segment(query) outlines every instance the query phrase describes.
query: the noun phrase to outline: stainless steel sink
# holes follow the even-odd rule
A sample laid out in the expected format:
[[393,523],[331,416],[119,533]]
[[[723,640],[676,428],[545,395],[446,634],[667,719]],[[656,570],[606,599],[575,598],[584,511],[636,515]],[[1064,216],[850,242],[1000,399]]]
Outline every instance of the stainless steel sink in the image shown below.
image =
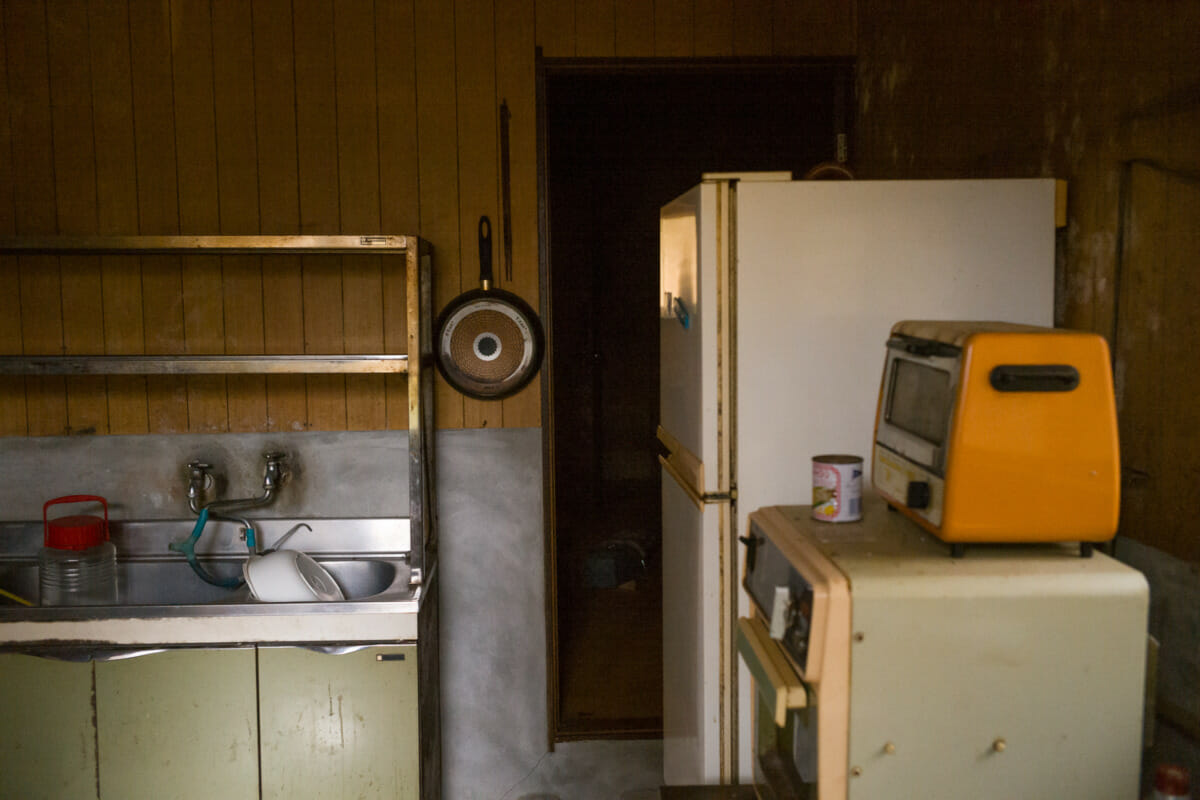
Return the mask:
[[[187,607],[221,605],[271,605],[258,603],[251,597],[247,588],[227,589],[211,585],[201,580],[182,559],[156,559],[152,560],[127,560],[118,562],[118,603],[114,606],[28,608],[14,604],[0,605],[0,620],[28,616],[32,613],[57,611],[90,617],[105,615],[139,616],[135,609],[142,607]],[[396,600],[412,599],[413,594],[408,566],[402,559],[340,558],[319,561],[330,573],[341,589],[347,601]],[[37,563],[8,562],[0,565],[0,586],[36,604],[38,599]],[[215,575],[221,577],[241,574],[241,560],[207,560],[204,565]],[[314,606],[320,603],[286,605]]]
[[[18,621],[86,620],[127,618],[204,617],[235,615],[282,615],[343,613],[365,608],[378,613],[390,606],[402,612],[419,600],[421,582],[407,565],[407,520],[368,519],[360,520],[312,520],[311,530],[301,530],[288,544],[311,555],[328,570],[346,597],[342,602],[260,603],[251,598],[248,588],[230,589],[210,585],[197,576],[182,557],[167,551],[166,543],[186,537],[192,526],[191,521],[122,523],[113,527],[113,539],[118,549],[118,597],[116,605],[94,606],[25,607],[0,597],[0,623]],[[37,551],[41,544],[40,524],[4,530],[8,550],[0,552],[0,587],[36,604],[38,600]],[[239,577],[248,552],[235,524],[224,520],[210,523],[202,538],[201,564],[215,577]],[[298,521],[290,520],[256,520],[262,541],[273,544]]]

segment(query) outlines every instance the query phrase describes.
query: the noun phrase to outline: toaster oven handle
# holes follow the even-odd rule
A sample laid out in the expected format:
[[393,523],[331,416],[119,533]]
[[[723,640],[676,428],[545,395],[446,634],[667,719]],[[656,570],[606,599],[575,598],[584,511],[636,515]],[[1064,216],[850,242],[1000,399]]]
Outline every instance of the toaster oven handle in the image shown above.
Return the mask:
[[989,382],[994,389],[1001,392],[1069,392],[1078,387],[1080,380],[1078,370],[1071,365],[1053,364],[1010,364],[995,366],[989,374]]

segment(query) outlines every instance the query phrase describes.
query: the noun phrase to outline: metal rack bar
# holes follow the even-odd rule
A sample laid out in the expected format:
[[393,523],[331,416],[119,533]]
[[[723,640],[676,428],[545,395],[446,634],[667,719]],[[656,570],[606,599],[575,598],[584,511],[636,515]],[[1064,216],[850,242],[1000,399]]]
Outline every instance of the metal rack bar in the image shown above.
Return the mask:
[[0,236],[0,254],[23,255],[88,254],[192,254],[238,255],[307,254],[404,253],[416,244],[414,237],[399,235],[173,235],[165,236]]
[[200,375],[223,374],[310,374],[331,373],[406,374],[408,370],[408,355],[283,355],[125,356],[81,356],[0,356],[0,375]]

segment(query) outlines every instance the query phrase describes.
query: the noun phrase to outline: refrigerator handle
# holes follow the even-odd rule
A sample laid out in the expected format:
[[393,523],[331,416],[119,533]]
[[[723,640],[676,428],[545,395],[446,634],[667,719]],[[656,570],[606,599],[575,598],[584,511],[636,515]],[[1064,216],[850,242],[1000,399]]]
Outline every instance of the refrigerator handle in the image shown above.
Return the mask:
[[703,472],[703,463],[674,437],[659,425],[657,432],[657,437],[669,453],[665,456],[659,454],[658,459],[667,474],[671,476],[697,507],[702,509],[705,504],[729,503],[736,498],[736,489],[729,492],[703,492],[704,481]]
[[703,495],[684,477],[676,466],[666,457],[659,455],[658,460],[667,474],[672,477],[689,498],[699,509],[703,509],[705,503]]

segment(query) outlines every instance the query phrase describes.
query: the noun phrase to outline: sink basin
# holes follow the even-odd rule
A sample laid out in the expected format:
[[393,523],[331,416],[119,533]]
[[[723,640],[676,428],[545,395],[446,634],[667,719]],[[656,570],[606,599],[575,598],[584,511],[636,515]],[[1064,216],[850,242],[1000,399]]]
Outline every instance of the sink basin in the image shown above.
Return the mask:
[[[220,604],[259,604],[251,598],[247,588],[228,589],[211,585],[200,579],[182,558],[124,560],[118,562],[118,606],[186,606]],[[347,602],[411,594],[408,566],[402,559],[354,558],[317,559],[340,586]],[[38,595],[38,579],[36,562],[0,564],[0,586],[36,604]],[[242,559],[223,559],[205,562],[205,566],[217,577],[241,575]],[[8,605],[0,607],[3,613],[8,614],[24,607]],[[74,607],[72,609],[87,608],[98,610],[105,607]]]

